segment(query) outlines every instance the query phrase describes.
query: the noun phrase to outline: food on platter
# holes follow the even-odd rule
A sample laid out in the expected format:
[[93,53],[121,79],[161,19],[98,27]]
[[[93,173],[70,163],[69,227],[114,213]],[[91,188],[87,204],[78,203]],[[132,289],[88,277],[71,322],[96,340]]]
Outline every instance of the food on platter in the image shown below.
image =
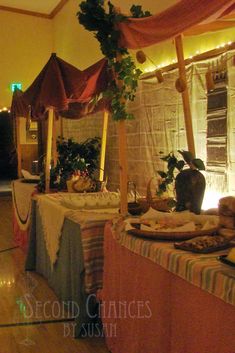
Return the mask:
[[220,222],[219,220],[220,225],[226,228],[230,229],[234,229],[235,227],[235,217],[220,215]]
[[221,228],[218,229],[218,234],[230,240],[233,240],[231,239],[235,238],[235,229]]
[[141,223],[140,229],[142,230],[149,231],[154,231],[159,230],[167,232],[176,231],[195,231],[195,230],[200,228],[198,224],[196,225],[193,221],[189,222],[185,222],[182,220],[181,222],[177,222],[173,220],[170,221],[160,220],[158,222],[153,220],[147,221],[149,220],[143,220]]
[[88,177],[79,177],[77,180],[76,179],[72,185],[73,190],[76,192],[80,192],[89,191],[93,189],[94,189],[95,186],[93,181]]
[[171,218],[155,220],[153,219],[148,220],[146,219],[142,219],[140,223],[140,229],[143,230],[147,231],[176,232],[192,232],[201,230],[205,230],[213,228],[214,228],[218,225],[213,221],[207,220],[204,223],[200,221],[200,222],[196,220],[185,220],[182,218],[174,218],[170,219]]
[[232,248],[229,252],[226,258],[226,259],[235,264],[235,248]]
[[126,225],[125,229],[130,234],[137,236],[150,238],[160,240],[182,240],[189,239],[201,235],[207,235],[215,233],[218,228],[219,216],[197,215],[190,212],[174,212],[172,213],[160,212],[150,208],[146,213],[133,221],[127,218],[125,221]]
[[176,248],[184,250],[189,250],[189,251],[205,253],[219,250],[224,249],[230,246],[229,242],[230,241],[222,236],[211,236],[207,235],[205,236],[200,236],[183,242],[177,243],[174,244]]

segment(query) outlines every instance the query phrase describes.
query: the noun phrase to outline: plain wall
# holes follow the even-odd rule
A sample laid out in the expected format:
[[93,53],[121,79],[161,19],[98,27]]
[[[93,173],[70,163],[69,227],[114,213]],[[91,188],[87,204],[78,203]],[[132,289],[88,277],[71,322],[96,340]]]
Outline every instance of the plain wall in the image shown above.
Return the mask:
[[0,41],[1,45],[0,64],[0,108],[4,106],[10,107],[12,95],[10,87],[11,82],[22,82],[22,89],[24,90],[29,86],[45,64],[49,58],[50,54],[53,49],[53,41],[52,22],[51,20],[25,15],[4,11],[0,11]]
[[[10,107],[12,94],[9,85],[13,82],[21,82],[23,91],[28,87],[49,59],[51,52],[56,52],[58,56],[79,68],[84,69],[102,58],[102,54],[99,48],[99,44],[93,34],[83,28],[79,23],[76,15],[79,10],[79,5],[82,1],[70,0],[52,20],[10,12],[0,10],[0,41],[2,50],[0,57],[0,108],[5,106]],[[197,50],[201,52],[212,49],[221,44],[230,41],[234,41],[235,35],[235,28],[231,29],[184,39],[184,45],[185,57],[195,54]],[[148,56],[146,63],[140,67],[144,71],[155,69],[157,65],[171,63],[176,57],[174,44],[171,40],[144,50]],[[177,0],[154,1],[150,0],[139,0],[138,4],[143,5],[143,10],[150,10],[153,14],[162,10],[171,4],[177,2]],[[120,7],[125,14],[134,2],[131,0],[126,0],[125,2],[118,0],[112,0],[113,4]],[[135,51],[132,50],[133,58],[135,58]]]
[[103,57],[102,53],[100,52],[99,45],[98,41],[94,38],[93,34],[86,30],[79,23],[76,14],[79,10],[78,1],[74,0],[70,0],[56,16],[53,21],[53,29],[54,45],[55,51],[59,57],[60,57],[71,64],[82,70],[91,65],[99,60]]

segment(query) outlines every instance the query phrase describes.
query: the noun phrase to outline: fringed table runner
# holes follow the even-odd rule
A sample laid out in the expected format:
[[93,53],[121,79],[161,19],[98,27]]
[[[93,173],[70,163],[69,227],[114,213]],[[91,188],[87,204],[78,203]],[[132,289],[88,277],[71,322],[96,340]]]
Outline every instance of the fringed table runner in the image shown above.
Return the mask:
[[20,180],[16,180],[12,182],[12,196],[14,212],[17,222],[21,230],[27,230],[29,226],[30,221],[31,207],[31,200],[32,194],[36,192],[36,188],[35,190],[37,184],[33,184],[25,183]]
[[13,212],[13,225],[14,243],[18,246],[24,251],[27,252],[30,225],[31,223],[31,198],[33,194],[37,192],[36,188],[36,184],[31,184],[25,183],[20,180],[16,180],[12,182],[12,190]]

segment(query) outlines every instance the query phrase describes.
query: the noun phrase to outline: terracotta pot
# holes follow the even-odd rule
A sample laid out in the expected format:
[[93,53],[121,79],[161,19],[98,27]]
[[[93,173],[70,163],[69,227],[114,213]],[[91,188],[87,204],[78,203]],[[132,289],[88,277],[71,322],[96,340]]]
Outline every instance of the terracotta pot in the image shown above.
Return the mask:
[[202,204],[206,185],[205,178],[201,172],[197,170],[191,169],[185,169],[180,172],[177,176],[175,181],[176,197],[177,202],[176,207],[176,211],[190,210],[190,211],[195,213],[200,214]]

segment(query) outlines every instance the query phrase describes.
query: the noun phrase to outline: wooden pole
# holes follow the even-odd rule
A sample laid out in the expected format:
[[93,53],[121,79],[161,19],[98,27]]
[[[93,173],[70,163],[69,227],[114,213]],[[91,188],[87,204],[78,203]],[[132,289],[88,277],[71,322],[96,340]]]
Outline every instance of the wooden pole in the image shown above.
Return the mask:
[[54,110],[51,108],[49,108],[48,115],[47,142],[46,160],[45,173],[45,193],[49,193],[50,187],[50,169],[51,161],[52,143],[53,128],[53,124]]
[[57,140],[57,131],[56,124],[57,126],[56,122],[57,123],[56,121],[55,114],[53,114],[53,129],[52,146],[52,154],[54,166],[56,166],[57,160],[57,142],[56,144]]
[[21,177],[22,161],[22,152],[21,148],[20,133],[20,117],[16,117],[16,137],[17,155],[18,162],[17,167],[17,173],[19,179]]
[[60,142],[64,141],[63,140],[63,134],[64,132],[63,133],[64,127],[63,121],[64,123],[63,118],[61,115],[60,120]]
[[108,123],[108,119],[109,115],[107,111],[106,110],[104,111],[103,124],[102,137],[101,150],[100,161],[100,165],[99,180],[102,181],[104,180],[104,175],[105,159],[106,149],[107,135]]
[[[126,129],[126,125],[125,120],[119,120],[118,123],[118,139],[119,157],[119,161],[120,183],[120,211],[122,216],[126,216],[128,212],[127,186],[128,179],[127,176],[127,144]],[[123,85],[123,81],[122,80],[118,80],[117,76],[116,79],[117,86],[121,89]],[[115,60],[120,61],[122,58],[121,54],[118,53]],[[125,100],[123,100],[123,103],[125,103]]]
[[125,120],[120,120],[118,123],[118,131],[119,153],[119,158],[120,180],[120,194],[121,198],[120,203],[120,207],[121,215],[126,216],[128,212],[127,202],[128,204],[127,195],[127,181],[128,183],[127,174],[127,150],[126,129],[126,125]]
[[184,116],[186,132],[187,143],[188,145],[188,150],[193,154],[191,155],[195,156],[195,149],[193,132],[192,121],[191,111],[190,106],[189,95],[188,91],[186,74],[184,58],[183,47],[182,39],[182,35],[178,35],[175,39],[176,53],[177,53],[179,72],[180,77],[183,81],[185,84],[185,88],[183,92],[181,93],[182,95],[183,104]]

